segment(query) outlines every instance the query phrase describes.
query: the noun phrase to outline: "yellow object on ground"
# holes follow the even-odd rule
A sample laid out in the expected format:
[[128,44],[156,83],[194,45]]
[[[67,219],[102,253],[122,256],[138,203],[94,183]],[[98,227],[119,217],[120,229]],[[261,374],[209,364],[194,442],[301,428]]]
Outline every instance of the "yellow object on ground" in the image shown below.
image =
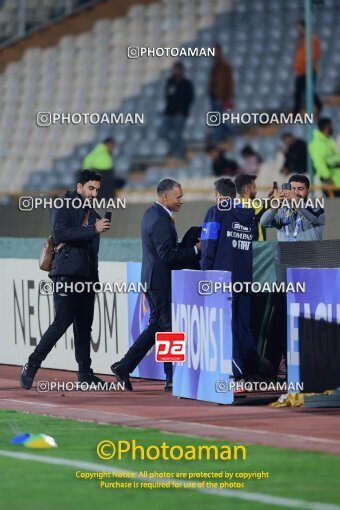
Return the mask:
[[[304,397],[307,396],[318,395],[318,393],[290,393],[281,395],[277,401],[269,404],[269,406],[277,408],[282,407],[300,407],[304,405]],[[328,395],[333,393],[333,390],[327,390],[323,393]]]
[[44,449],[57,447],[57,444],[54,438],[50,436],[43,434],[35,434],[37,435],[33,435],[25,441],[24,446],[28,448]]

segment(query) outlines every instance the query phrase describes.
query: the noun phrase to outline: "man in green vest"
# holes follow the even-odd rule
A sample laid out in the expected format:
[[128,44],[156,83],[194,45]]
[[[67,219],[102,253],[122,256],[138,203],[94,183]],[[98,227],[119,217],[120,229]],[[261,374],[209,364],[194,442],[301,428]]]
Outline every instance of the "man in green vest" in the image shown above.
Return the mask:
[[113,198],[114,187],[113,163],[112,152],[116,142],[111,138],[106,138],[103,143],[99,143],[91,152],[87,154],[83,161],[82,169],[95,169],[101,174],[101,196],[106,199]]
[[[313,164],[316,173],[324,185],[332,185],[340,188],[340,151],[337,147],[336,142],[332,137],[333,131],[332,122],[330,118],[319,118],[318,125],[318,129],[315,129],[313,133],[313,137],[309,145],[309,151]],[[340,189],[333,192],[335,196],[340,196]],[[327,191],[325,195],[329,195]]]

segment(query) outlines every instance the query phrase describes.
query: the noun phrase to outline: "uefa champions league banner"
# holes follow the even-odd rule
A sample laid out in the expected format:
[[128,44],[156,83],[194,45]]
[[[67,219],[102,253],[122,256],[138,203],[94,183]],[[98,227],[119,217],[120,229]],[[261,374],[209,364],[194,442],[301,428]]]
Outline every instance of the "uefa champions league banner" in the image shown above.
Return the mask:
[[231,318],[231,293],[222,286],[230,284],[231,272],[213,271],[181,270],[183,271],[172,271],[172,332],[186,332],[186,360],[182,363],[174,363],[173,390],[173,395],[180,397],[200,400],[223,404],[229,404],[233,402],[233,393],[229,388],[229,384],[232,373],[232,341]]
[[288,292],[287,297],[287,374],[288,384],[292,383],[294,385],[300,382],[300,367],[299,330],[298,323],[299,317],[323,321],[340,323],[340,268],[323,269],[315,268],[311,269],[301,268],[287,268],[287,283],[291,283],[305,282],[305,293],[299,293]]
[[[128,298],[128,331],[129,347],[131,347],[142,331],[147,327],[149,319],[149,306],[146,298],[143,292],[138,293],[129,293]],[[165,376],[163,367],[163,363],[157,363],[155,360],[154,346],[152,348],[136,368],[131,375],[133,377],[138,377],[152,379],[164,380]],[[137,285],[140,281],[141,273],[141,263],[128,262],[127,265],[127,280],[129,285],[133,284]]]

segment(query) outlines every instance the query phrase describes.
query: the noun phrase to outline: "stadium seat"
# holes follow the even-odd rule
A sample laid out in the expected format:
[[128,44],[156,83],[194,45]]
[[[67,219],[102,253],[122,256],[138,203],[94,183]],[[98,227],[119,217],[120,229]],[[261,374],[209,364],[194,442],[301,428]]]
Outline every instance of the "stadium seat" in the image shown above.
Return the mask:
[[[280,110],[291,107],[294,82],[291,66],[295,44],[295,22],[303,14],[294,0],[279,1],[219,0],[214,1],[198,0],[168,2],[164,0],[147,5],[133,5],[126,16],[112,20],[103,18],[95,22],[91,31],[77,35],[62,37],[56,47],[27,49],[21,61],[10,63],[0,77],[2,116],[0,120],[0,153],[3,158],[0,183],[5,188],[16,186],[19,191],[24,184],[56,186],[55,175],[64,183],[66,178],[61,168],[68,161],[72,168],[80,167],[83,157],[90,148],[107,136],[114,136],[119,146],[115,164],[117,173],[126,173],[138,158],[165,158],[168,149],[167,142],[159,137],[164,101],[164,84],[174,59],[169,58],[126,59],[126,47],[145,44],[161,46],[177,45],[210,47],[216,40],[222,44],[226,57],[232,64],[236,81],[235,100],[235,111],[244,112]],[[146,121],[145,126],[68,126],[32,127],[32,119],[37,111],[56,111],[60,109],[65,112],[144,112]],[[322,44],[322,56],[317,87],[322,97],[333,92],[337,84],[340,48],[339,37],[340,18],[333,2],[334,14],[325,11],[318,16],[318,31]],[[186,125],[185,138],[189,146],[204,149],[207,131],[202,121],[208,106],[207,91],[211,58],[189,58],[183,60],[188,74],[194,82],[196,99]],[[53,0],[28,0],[31,23],[41,22],[49,9],[58,15]],[[258,142],[258,150],[265,159],[273,159],[277,140],[275,136]],[[11,3],[7,0],[0,12],[0,26],[10,22]],[[202,157],[196,157],[189,168],[200,177],[205,170]],[[17,146],[27,145],[25,157],[14,166]],[[9,185],[5,172],[11,167],[17,174]],[[43,180],[40,172],[52,171],[53,178]],[[332,109],[331,114],[337,127],[340,120]]]

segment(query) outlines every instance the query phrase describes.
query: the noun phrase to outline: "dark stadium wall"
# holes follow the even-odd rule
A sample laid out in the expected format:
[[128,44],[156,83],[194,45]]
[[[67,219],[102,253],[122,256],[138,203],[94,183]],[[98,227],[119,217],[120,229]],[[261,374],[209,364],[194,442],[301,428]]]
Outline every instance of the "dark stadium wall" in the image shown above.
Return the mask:
[[106,18],[113,19],[125,15],[133,4],[147,4],[154,3],[155,0],[105,0],[80,12],[75,13],[42,29],[40,29],[4,48],[0,48],[0,72],[1,74],[10,62],[17,61],[21,59],[26,49],[35,47],[44,48],[51,46],[55,46],[63,36],[70,35],[76,35],[91,30],[94,24],[97,20]]
[[[50,231],[49,216],[49,210],[34,210],[27,212],[22,212],[18,210],[17,204],[14,200],[11,204],[1,206],[0,209],[0,237],[16,237],[43,238],[47,237]],[[111,231],[105,233],[104,237],[127,238],[140,238],[140,221],[143,213],[149,204],[129,204],[127,197],[127,204],[126,209],[119,209],[113,210]],[[190,201],[183,204],[181,211],[175,216],[176,226],[179,236],[182,237],[190,226],[201,225],[206,212],[213,202],[203,201]],[[324,240],[329,240],[340,239],[340,232],[339,211],[340,199],[329,199],[325,201],[326,219],[326,225],[324,231]],[[276,233],[275,229],[267,229],[267,240],[276,240]],[[10,221],[5,221],[5,218],[10,218]]]

